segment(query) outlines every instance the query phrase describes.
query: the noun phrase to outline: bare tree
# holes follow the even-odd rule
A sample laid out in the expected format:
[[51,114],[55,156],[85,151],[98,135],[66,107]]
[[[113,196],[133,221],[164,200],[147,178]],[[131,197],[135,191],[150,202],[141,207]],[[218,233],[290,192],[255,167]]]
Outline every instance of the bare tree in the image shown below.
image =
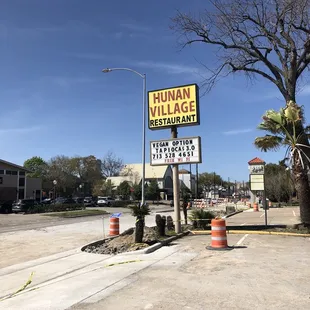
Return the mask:
[[[302,111],[295,102],[298,88],[302,77],[310,62],[310,0],[209,0],[211,7],[203,11],[197,16],[179,12],[172,20],[172,28],[180,34],[182,47],[196,43],[210,47],[210,52],[215,52],[211,47],[216,47],[216,57],[218,61],[218,65],[215,69],[206,67],[210,74],[203,84],[208,92],[219,79],[233,73],[241,72],[249,78],[262,77],[277,87],[286,102],[286,114],[294,110],[298,116],[297,120],[287,116],[286,130],[289,137],[294,136],[293,146],[295,154],[292,159],[293,172],[296,183],[296,189],[299,195],[302,221],[310,226],[310,190],[307,172],[310,160],[310,150],[308,136],[303,123],[304,119]],[[269,125],[270,133],[276,134],[278,129]],[[264,142],[272,141],[266,134]],[[264,121],[270,122],[265,115]]]
[[211,73],[204,83],[208,91],[222,77],[237,72],[243,72],[250,78],[258,75],[268,80],[277,87],[287,102],[291,100],[295,101],[297,82],[310,62],[310,22],[309,18],[310,0],[209,0],[214,7],[206,10],[196,16],[179,12],[173,20],[173,29],[180,33],[183,47],[198,42],[218,47],[216,54],[220,65],[215,69],[209,69]]
[[116,157],[116,155],[111,151],[109,151],[102,160],[102,166],[101,164],[102,174],[106,177],[115,176],[119,175],[120,172],[123,166],[123,162],[121,158]]

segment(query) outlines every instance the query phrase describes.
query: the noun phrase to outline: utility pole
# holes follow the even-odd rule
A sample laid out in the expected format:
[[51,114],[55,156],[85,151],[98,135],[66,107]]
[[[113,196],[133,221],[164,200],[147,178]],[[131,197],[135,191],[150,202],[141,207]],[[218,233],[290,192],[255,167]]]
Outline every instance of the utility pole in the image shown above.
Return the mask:
[[[181,225],[180,206],[180,192],[179,169],[178,164],[174,164],[172,165],[173,175],[173,185],[174,205],[175,225],[175,231],[177,234],[181,232]],[[171,127],[171,138],[177,138],[177,128],[178,127],[175,126]]]
[[215,171],[213,174],[213,197],[215,200]]

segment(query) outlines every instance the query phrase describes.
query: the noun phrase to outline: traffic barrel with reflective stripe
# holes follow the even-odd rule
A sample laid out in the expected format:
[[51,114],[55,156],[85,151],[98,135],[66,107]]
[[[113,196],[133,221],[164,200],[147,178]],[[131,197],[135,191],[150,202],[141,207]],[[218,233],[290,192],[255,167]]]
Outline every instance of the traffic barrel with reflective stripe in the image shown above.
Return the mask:
[[256,201],[253,205],[253,211],[257,212],[258,210],[259,212],[259,207],[257,202]]
[[211,224],[211,246],[208,246],[207,249],[214,250],[228,250],[232,249],[232,248],[228,246],[227,240],[226,227],[226,221],[223,219],[212,219]]
[[113,217],[111,218],[110,219],[110,223],[109,234],[110,236],[114,236],[119,235],[119,218],[115,218]]

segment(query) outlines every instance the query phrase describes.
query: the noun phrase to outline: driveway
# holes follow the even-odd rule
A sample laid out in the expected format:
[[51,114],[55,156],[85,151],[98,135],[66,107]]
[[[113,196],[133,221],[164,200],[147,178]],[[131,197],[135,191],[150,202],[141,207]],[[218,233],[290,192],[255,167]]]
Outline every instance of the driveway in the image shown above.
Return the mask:
[[[290,207],[286,208],[270,208],[267,212],[268,225],[274,224],[278,224],[291,225],[295,224],[300,223],[300,215],[298,207]],[[253,212],[253,209],[250,210],[241,213],[228,218],[226,220],[227,225],[239,225],[243,226],[250,225],[265,225],[265,213],[262,209],[258,212]]]
[[57,258],[53,257],[0,270],[0,296],[5,296],[19,287],[28,279],[30,273],[34,272],[33,281],[27,289],[14,297],[1,301],[2,309],[14,309],[32,310],[43,309],[58,310],[71,308],[77,310],[112,310],[163,309],[167,310],[194,309],[200,310],[211,309],[303,309],[309,308],[310,246],[310,239],[301,237],[245,235],[228,235],[229,246],[237,246],[231,251],[208,251],[205,246],[210,245],[210,236],[192,236],[177,240],[171,245],[150,254],[136,254],[111,256],[82,253],[71,253]]

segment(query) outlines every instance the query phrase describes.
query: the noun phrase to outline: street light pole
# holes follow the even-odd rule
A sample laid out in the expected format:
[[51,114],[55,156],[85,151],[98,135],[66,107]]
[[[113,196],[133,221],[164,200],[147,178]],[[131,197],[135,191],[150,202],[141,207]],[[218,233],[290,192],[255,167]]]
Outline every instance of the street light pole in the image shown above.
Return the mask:
[[120,70],[125,71],[129,71],[134,73],[141,77],[143,80],[143,105],[142,109],[143,119],[142,140],[142,178],[141,183],[142,181],[141,190],[141,205],[142,207],[145,203],[145,161],[146,135],[146,131],[145,127],[146,123],[146,74],[142,74],[132,69],[128,68],[107,68],[102,70],[102,72],[107,73],[114,71]]

